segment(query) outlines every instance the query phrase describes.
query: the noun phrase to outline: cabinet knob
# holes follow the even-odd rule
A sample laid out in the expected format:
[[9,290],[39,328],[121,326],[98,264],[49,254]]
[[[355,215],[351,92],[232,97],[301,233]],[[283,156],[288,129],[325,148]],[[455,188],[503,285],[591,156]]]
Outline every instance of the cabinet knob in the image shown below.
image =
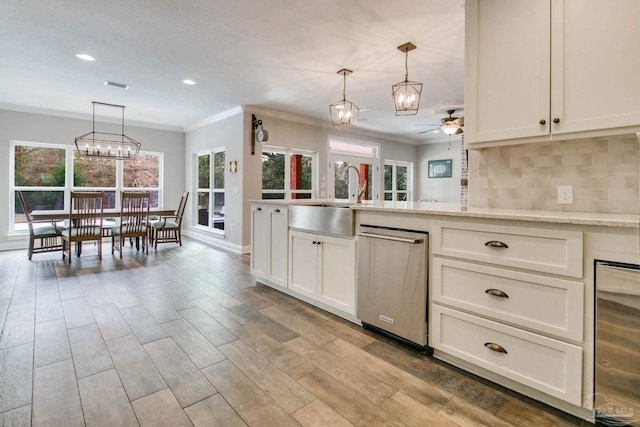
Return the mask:
[[495,343],[491,343],[489,342],[484,344],[485,347],[493,351],[501,353],[508,354],[508,352],[501,346]]
[[507,244],[500,241],[492,240],[494,241],[489,241],[485,243],[485,246],[489,247],[500,248],[504,248],[504,249],[508,248],[508,245]]
[[257,209],[256,207],[256,211],[262,211],[262,208],[258,207]]
[[508,294],[505,293],[505,292],[498,289],[488,289],[484,291],[486,293],[493,296],[504,298],[509,298]]
[[280,209],[275,209],[274,212],[276,213],[280,213],[281,212]]
[[553,123],[558,124],[560,121],[560,119],[558,118],[554,118],[553,121]]
[[540,125],[544,125],[546,124],[546,120],[545,119],[541,119],[539,122]]

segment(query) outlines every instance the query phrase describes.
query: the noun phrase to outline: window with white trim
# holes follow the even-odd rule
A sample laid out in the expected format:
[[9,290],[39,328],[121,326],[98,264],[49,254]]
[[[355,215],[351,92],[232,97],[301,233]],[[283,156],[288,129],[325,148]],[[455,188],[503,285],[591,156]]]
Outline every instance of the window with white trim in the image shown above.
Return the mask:
[[217,147],[217,148],[197,154],[197,188],[196,192],[197,214],[197,224],[220,233],[224,233],[225,225],[225,147]]
[[10,177],[11,213],[11,233],[26,233],[28,229],[25,216],[17,197],[16,191],[22,191],[28,210],[69,210],[70,191],[104,191],[106,195],[105,209],[119,209],[120,192],[126,190],[144,189],[151,192],[152,207],[160,207],[162,200],[162,179],[163,153],[140,152],[137,162],[117,161],[112,159],[102,160],[90,160],[78,157],[74,147],[68,145],[13,141],[10,145],[10,167],[12,172]]
[[315,188],[316,153],[301,150],[287,149],[275,147],[263,147],[262,154],[262,199],[307,199],[314,198],[316,193]]
[[360,141],[352,141],[329,138],[329,177],[327,198],[356,200],[361,192],[361,200],[374,200],[379,199],[379,145],[374,143],[368,143]]
[[389,201],[407,201],[412,200],[412,170],[413,164],[409,162],[385,160],[384,171],[384,200]]

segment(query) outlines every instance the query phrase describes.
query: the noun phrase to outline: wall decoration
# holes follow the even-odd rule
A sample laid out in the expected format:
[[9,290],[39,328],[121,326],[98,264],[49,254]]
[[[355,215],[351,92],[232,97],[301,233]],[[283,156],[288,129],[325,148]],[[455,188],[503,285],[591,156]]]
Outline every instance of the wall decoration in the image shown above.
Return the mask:
[[428,178],[441,178],[452,177],[452,159],[447,159],[445,160],[433,160],[428,162]]

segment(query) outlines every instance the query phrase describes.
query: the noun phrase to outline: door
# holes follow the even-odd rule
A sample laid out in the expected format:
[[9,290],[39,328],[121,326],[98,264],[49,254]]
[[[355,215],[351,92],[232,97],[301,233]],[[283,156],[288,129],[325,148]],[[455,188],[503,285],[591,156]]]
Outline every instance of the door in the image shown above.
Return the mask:
[[252,227],[251,234],[252,241],[251,266],[252,274],[267,278],[269,274],[269,214],[266,207],[259,206],[252,209],[252,218],[251,223]]
[[552,121],[558,119],[559,123],[552,128],[552,133],[562,133],[628,126],[637,126],[640,122],[640,56],[635,53],[631,54],[640,39],[640,2],[636,0],[618,0],[614,2],[590,2],[586,6],[584,0],[554,0],[552,4],[551,111]]
[[317,235],[313,234],[295,231],[289,232],[289,255],[290,259],[289,266],[289,287],[290,289],[315,300],[316,295],[318,255],[317,257],[318,243]]
[[317,299],[322,302],[347,313],[355,315],[355,241],[350,239],[337,238],[328,236],[319,236],[318,250],[319,256],[319,270]]
[[[550,82],[550,1],[512,0],[468,0],[466,4],[467,72],[465,94],[465,141],[471,143],[515,138],[544,136],[549,134]],[[540,125],[541,119],[546,124]]]
[[286,288],[287,284],[287,265],[288,243],[288,217],[286,208],[273,208],[269,210],[269,219],[270,223],[269,232],[269,245],[270,249],[269,254],[269,273],[271,281]]
[[330,165],[330,171],[333,177],[333,197],[329,194],[329,198],[343,199],[347,199],[351,201],[356,201],[358,192],[360,188],[364,187],[361,200],[373,200],[377,198],[375,190],[375,183],[378,175],[377,168],[372,161],[357,159],[352,160],[335,160]]

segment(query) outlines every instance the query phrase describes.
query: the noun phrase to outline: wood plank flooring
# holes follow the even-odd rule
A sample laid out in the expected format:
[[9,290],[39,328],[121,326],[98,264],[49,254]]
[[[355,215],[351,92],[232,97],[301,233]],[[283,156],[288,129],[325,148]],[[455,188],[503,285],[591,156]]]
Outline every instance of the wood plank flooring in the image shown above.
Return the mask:
[[60,253],[37,254],[28,262],[26,250],[0,252],[0,426],[308,426],[556,426],[589,425],[578,419],[411,350],[261,284],[249,274],[249,258],[186,239],[183,247],[162,245],[147,256],[126,245],[122,260],[103,249],[104,260],[98,261],[95,247],[89,246],[70,266],[62,261]]

